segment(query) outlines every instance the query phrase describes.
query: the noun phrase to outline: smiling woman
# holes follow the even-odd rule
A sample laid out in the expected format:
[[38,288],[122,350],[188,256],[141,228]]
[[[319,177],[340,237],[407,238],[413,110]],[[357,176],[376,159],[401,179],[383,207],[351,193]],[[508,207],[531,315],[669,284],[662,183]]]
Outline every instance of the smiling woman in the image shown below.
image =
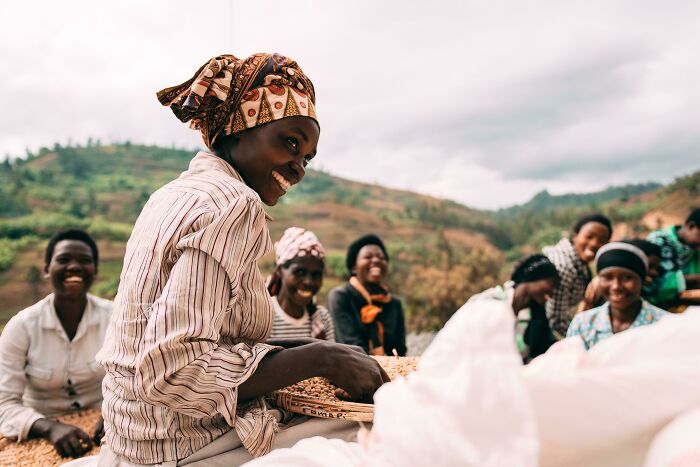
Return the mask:
[[601,306],[579,314],[574,318],[568,330],[567,337],[580,336],[587,349],[601,341],[630,328],[651,324],[666,316],[667,312],[650,304],[641,297],[643,283],[649,268],[647,255],[637,246],[623,242],[614,242],[606,245],[599,250],[596,257],[596,268],[600,279],[599,287],[607,302]]
[[291,227],[285,231],[282,237],[275,245],[276,268],[268,282],[268,289],[272,297],[275,310],[275,316],[271,333],[268,343],[274,343],[276,339],[314,338],[335,341],[334,326],[328,310],[315,302],[315,296],[323,285],[325,250],[313,232],[297,227]]
[[[316,153],[320,129],[315,111],[315,88],[295,61],[278,54],[257,54],[242,60],[227,54],[210,59],[186,83],[159,91],[158,99],[194,129],[199,130],[208,150],[198,153],[181,176],[155,192],[143,208],[127,246],[119,291],[115,299],[115,315],[104,347],[97,356],[107,371],[104,384],[105,443],[100,454],[101,465],[146,465],[204,460],[225,451],[224,464],[233,466],[276,447],[276,439],[293,439],[300,430],[286,425],[276,438],[281,413],[268,408],[264,395],[313,376],[327,377],[356,400],[370,400],[376,389],[389,378],[376,361],[350,347],[315,339],[295,340],[273,345],[267,343],[276,310],[258,268],[258,260],[272,248],[263,205],[275,205],[288,188],[304,179],[306,165]],[[295,295],[301,301],[312,288],[298,286]]]
[[562,238],[556,245],[543,248],[543,252],[552,262],[558,270],[560,281],[546,307],[551,329],[558,338],[565,336],[569,325],[575,313],[577,305],[584,297],[586,288],[592,278],[588,263],[594,260],[597,251],[610,240],[612,233],[612,225],[609,219],[601,214],[591,214],[582,217],[576,222],[569,237]]
[[398,298],[390,294],[384,280],[388,270],[389,257],[385,247],[380,238],[373,234],[368,234],[357,239],[349,246],[346,258],[346,266],[350,275],[349,283],[334,288],[328,295],[328,306],[335,324],[338,342],[360,346],[370,355],[407,355],[404,314],[401,302]]
[[53,293],[38,303],[20,312],[9,321],[0,338],[0,434],[21,441],[28,438],[43,438],[51,442],[58,453],[65,457],[79,457],[91,449],[93,443],[99,444],[104,432],[101,418],[92,432],[86,435],[79,427],[58,422],[51,418],[85,408],[99,407],[102,401],[101,383],[104,373],[93,357],[102,345],[112,310],[112,302],[87,294],[97,272],[98,252],[95,242],[86,232],[79,230],[67,230],[55,234],[48,243],[45,254],[45,270],[51,282]]

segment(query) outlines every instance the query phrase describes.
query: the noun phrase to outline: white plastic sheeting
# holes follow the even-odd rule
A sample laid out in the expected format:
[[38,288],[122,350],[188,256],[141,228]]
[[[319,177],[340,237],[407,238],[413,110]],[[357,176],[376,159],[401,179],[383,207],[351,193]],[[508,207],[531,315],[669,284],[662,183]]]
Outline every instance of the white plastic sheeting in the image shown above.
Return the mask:
[[252,466],[335,465],[344,467],[365,466],[605,466],[641,466],[654,436],[673,419],[700,405],[700,313],[669,316],[659,323],[621,333],[586,352],[577,337],[561,341],[526,367],[522,367],[513,339],[514,321],[512,310],[502,302],[476,299],[463,306],[446,325],[423,356],[416,373],[382,387],[375,396],[375,423],[371,432],[363,433],[358,444],[316,437],[301,441],[292,448],[277,450],[246,465]]

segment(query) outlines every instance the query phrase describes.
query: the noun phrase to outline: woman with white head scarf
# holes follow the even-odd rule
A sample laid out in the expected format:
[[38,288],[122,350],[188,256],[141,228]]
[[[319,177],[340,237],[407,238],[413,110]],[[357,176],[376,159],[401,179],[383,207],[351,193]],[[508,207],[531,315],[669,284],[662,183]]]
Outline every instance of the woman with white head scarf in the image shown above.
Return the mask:
[[323,339],[335,342],[335,336],[333,322],[327,309],[316,303],[315,297],[323,284],[325,251],[321,243],[313,232],[297,227],[291,227],[286,230],[281,238],[275,245],[276,268],[268,284],[268,289],[273,299],[275,314],[270,339],[307,338]]

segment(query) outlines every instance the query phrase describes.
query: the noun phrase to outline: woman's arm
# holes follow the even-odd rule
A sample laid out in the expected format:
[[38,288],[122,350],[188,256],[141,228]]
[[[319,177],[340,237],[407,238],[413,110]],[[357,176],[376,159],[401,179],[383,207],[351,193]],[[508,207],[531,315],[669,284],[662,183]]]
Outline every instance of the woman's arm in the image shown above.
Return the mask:
[[0,338],[0,435],[22,441],[29,437],[31,426],[38,420],[45,417],[34,409],[23,406],[22,398],[27,382],[25,370],[27,356],[30,343],[28,334],[24,327],[24,323],[16,316],[7,323]]
[[591,281],[586,288],[583,300],[579,304],[577,309],[577,313],[580,312],[595,308],[602,297],[602,292],[599,287],[599,276],[595,276]]
[[249,400],[311,377],[318,376],[326,377],[337,386],[345,390],[353,400],[370,402],[374,393],[382,384],[391,380],[375,360],[349,346],[318,341],[317,342],[268,354],[260,363],[256,371],[244,382],[239,387],[239,400]]
[[202,251],[187,248],[178,260],[160,298],[153,305],[144,336],[144,351],[138,358],[135,380],[139,395],[147,403],[168,407],[173,410],[197,418],[209,417],[214,413],[220,413],[233,427],[237,401],[255,398],[312,376],[325,376],[358,399],[367,400],[385,379],[385,375],[374,361],[346,346],[337,345],[332,348],[322,342],[307,344],[282,350],[263,343],[253,345],[239,344],[232,347],[219,345],[219,329],[226,316],[232,288],[226,272],[218,262]]
[[683,277],[685,278],[686,289],[696,289],[700,288],[700,274],[687,274]]
[[233,288],[227,272],[219,262],[201,250],[187,248],[178,259],[160,296],[153,304],[144,335],[143,352],[138,356],[135,374],[135,386],[140,397],[147,403],[168,408],[195,418],[209,417],[219,412],[230,425],[234,426],[239,386],[249,378],[266,355],[277,348],[263,343],[220,346],[220,332],[224,319],[229,319],[228,310]]
[[76,426],[59,422],[51,419],[41,418],[32,425],[30,432],[31,437],[37,437],[46,439],[51,443],[60,456],[65,457],[79,457],[91,450],[93,446],[92,441],[88,435]]

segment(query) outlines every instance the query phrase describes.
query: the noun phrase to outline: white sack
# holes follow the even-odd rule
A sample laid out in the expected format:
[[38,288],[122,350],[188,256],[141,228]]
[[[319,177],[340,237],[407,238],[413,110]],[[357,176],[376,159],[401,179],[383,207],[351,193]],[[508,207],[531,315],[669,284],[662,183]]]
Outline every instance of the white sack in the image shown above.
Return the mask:
[[375,418],[371,434],[360,437],[360,444],[329,440],[317,437],[297,443],[293,448],[277,450],[245,465],[260,467],[282,465],[403,466],[536,466],[538,454],[537,432],[534,416],[520,372],[523,363],[514,343],[514,319],[512,310],[503,302],[480,300],[465,304],[438,334],[419,362],[417,371],[409,376],[385,385],[375,394]]
[[539,457],[541,466],[641,466],[652,437],[678,415],[700,405],[700,312],[669,316],[657,324],[628,330],[602,342],[586,353],[578,337],[561,341],[526,367],[522,367],[513,339],[514,315],[505,303],[487,300],[473,300],[460,309],[437,336],[421,360],[416,373],[383,386],[376,395],[374,428],[359,444],[316,438],[302,441],[290,449],[279,450],[246,465],[257,466],[290,465],[391,466],[535,466]]
[[538,458],[537,430],[534,421],[534,415],[520,373],[522,361],[514,342],[514,318],[512,309],[504,302],[492,300],[473,300],[463,306],[438,334],[419,362],[417,372],[382,387],[375,396],[375,416],[374,425],[365,448],[372,465],[489,466],[535,466]]
[[656,324],[628,330],[600,343],[585,353],[573,337],[558,343],[546,354],[536,359],[522,371],[533,402],[539,428],[542,466],[615,466],[641,465],[651,439],[662,427],[679,414],[700,404],[700,314],[686,314],[678,316],[669,316]]
[[654,439],[647,454],[644,467],[697,467],[700,463],[700,408],[689,411],[678,417],[660,432]]

